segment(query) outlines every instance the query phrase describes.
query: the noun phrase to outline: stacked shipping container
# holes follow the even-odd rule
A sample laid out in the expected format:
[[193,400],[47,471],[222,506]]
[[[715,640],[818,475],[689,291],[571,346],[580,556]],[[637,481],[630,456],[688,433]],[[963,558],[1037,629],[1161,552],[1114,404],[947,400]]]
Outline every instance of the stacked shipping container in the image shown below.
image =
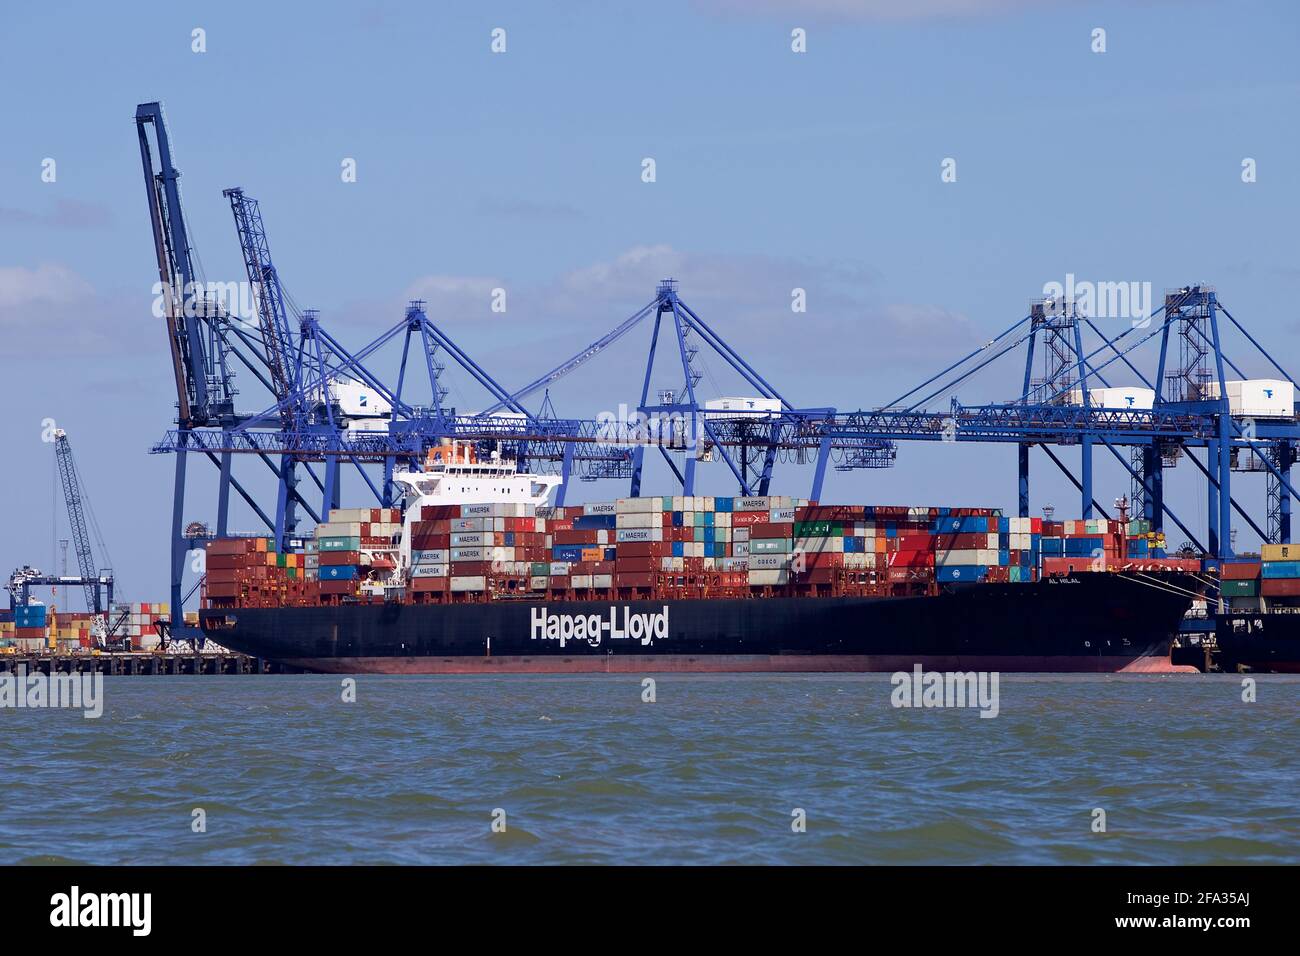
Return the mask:
[[401,546],[402,525],[396,509],[335,509],[298,554],[277,554],[265,538],[223,539],[210,543],[207,598],[212,606],[384,599],[386,586],[401,581],[413,602],[472,601],[534,595],[579,599],[848,593],[890,595],[920,593],[946,582],[1029,582],[1044,574],[1122,566],[1136,551],[1130,529],[1149,545],[1145,527],[1105,521],[1044,522],[1041,518],[1007,518],[996,509],[821,505],[787,497],[655,496],[550,508],[511,503],[424,506],[409,524],[409,568],[405,576],[391,574]]

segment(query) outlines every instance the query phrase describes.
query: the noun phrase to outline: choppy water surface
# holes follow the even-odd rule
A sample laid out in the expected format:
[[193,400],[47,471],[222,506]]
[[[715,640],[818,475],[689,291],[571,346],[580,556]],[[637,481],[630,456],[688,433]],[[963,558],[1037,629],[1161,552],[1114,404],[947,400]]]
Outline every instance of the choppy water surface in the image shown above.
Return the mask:
[[[888,676],[658,676],[656,703],[643,703],[640,679],[623,676],[361,677],[355,703],[342,703],[339,677],[108,677],[104,717],[94,721],[69,712],[0,710],[0,861],[183,864],[258,863],[1185,863],[1300,862],[1300,679],[1260,676],[1256,703],[1242,703],[1239,677],[1002,677],[1000,716],[982,720],[975,711],[894,709]],[[1092,809],[1107,813],[1107,833],[1091,833]],[[207,833],[190,830],[195,807],[207,812]],[[791,832],[793,809],[806,810],[807,832]],[[496,808],[505,810],[506,833],[490,831]]]

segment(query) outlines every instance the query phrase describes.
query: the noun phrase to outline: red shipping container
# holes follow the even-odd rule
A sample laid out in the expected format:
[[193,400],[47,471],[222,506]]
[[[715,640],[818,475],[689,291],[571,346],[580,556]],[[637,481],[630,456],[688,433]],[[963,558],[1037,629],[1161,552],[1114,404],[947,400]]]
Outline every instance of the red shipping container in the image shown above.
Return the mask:
[[451,576],[484,576],[492,573],[494,563],[490,561],[463,561],[461,562],[452,562],[449,569]]
[[320,593],[330,595],[344,595],[356,593],[356,581],[344,581],[322,581],[318,582]]
[[671,555],[671,547],[669,543],[649,541],[651,542],[625,542],[617,545],[617,559],[620,564],[627,558],[657,558]]
[[933,539],[933,549],[940,552],[952,550],[973,550],[996,549],[998,545],[996,541],[990,543],[990,533],[984,532],[976,533],[953,533],[936,535]]
[[893,539],[888,539],[890,543],[889,550],[906,551],[932,551],[935,547],[935,536],[930,534],[918,534],[910,533],[906,535],[901,535]]
[[808,505],[796,509],[795,514],[796,521],[817,521],[848,522],[860,521],[864,519],[865,511],[864,506],[836,505]]
[[803,584],[826,584],[833,583],[836,579],[837,569],[829,567],[821,567],[819,568],[813,568],[802,574],[798,575],[798,583]]
[[551,590],[561,590],[570,588],[570,577],[566,575],[558,575],[549,577],[548,585]]
[[1260,594],[1266,597],[1300,597],[1300,579],[1288,578],[1266,578],[1261,581]]
[[621,574],[625,572],[633,573],[648,572],[659,570],[660,564],[660,559],[656,557],[625,557],[620,553],[615,564],[617,572]]
[[910,550],[906,551],[887,552],[888,567],[922,568],[935,567],[935,554],[931,551]]
[[448,520],[460,517],[460,506],[456,505],[426,505],[421,508],[421,518],[426,521],[437,520]]
[[811,570],[815,569],[840,568],[844,566],[844,554],[840,552],[813,552],[805,555],[805,567]]
[[552,518],[547,523],[548,530],[553,533],[557,531],[573,530],[573,519],[569,518],[560,519],[558,518]]
[[758,524],[768,523],[770,516],[770,512],[765,510],[763,511],[738,511],[732,513],[732,527],[746,527]]
[[750,538],[773,539],[791,539],[793,532],[793,523],[786,523],[757,522],[750,527]]
[[319,566],[355,566],[360,564],[360,552],[322,551],[319,555]]
[[411,579],[410,585],[413,592],[421,593],[434,592],[442,592],[447,590],[449,586],[449,578],[446,576],[437,576],[433,577],[419,577]]
[[219,538],[208,541],[206,549],[209,557],[216,555],[242,555],[251,550],[252,539],[242,538]]
[[444,518],[443,520],[425,520],[413,522],[411,527],[412,533],[416,535],[425,534],[437,534],[450,533],[452,521]]
[[1253,580],[1260,577],[1262,567],[1261,562],[1226,562],[1221,565],[1221,578],[1225,580]]
[[656,574],[646,572],[620,572],[615,574],[614,581],[616,588],[649,588],[654,586]]
[[586,529],[560,529],[554,532],[553,541],[554,545],[574,545],[597,544],[599,531]]
[[425,534],[425,535],[412,535],[411,546],[413,550],[445,550],[450,548],[450,534]]

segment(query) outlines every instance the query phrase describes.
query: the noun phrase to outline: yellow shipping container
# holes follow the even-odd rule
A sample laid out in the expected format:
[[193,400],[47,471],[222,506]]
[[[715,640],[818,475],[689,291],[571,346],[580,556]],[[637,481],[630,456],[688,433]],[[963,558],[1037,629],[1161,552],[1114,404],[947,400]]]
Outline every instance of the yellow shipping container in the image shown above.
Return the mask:
[[1287,561],[1300,560],[1300,544],[1262,544],[1261,549],[1261,557],[1263,561]]

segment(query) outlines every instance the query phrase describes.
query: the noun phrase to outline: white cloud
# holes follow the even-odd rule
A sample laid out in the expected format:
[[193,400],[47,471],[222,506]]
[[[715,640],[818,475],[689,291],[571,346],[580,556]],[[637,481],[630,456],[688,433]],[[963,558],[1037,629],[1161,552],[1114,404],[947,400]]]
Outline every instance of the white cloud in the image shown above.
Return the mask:
[[50,356],[64,356],[76,353],[112,353],[138,349],[143,341],[165,351],[166,341],[160,323],[152,318],[150,296],[133,303],[124,296],[106,296],[72,268],[60,263],[43,263],[33,268],[21,266],[0,266],[0,330],[4,337],[4,347],[34,350],[38,354],[47,347]]
[[39,316],[33,316],[21,311],[42,306],[64,305],[93,298],[94,290],[88,282],[64,265],[46,263],[31,269],[20,266],[0,267],[0,325],[34,318],[39,322]]

